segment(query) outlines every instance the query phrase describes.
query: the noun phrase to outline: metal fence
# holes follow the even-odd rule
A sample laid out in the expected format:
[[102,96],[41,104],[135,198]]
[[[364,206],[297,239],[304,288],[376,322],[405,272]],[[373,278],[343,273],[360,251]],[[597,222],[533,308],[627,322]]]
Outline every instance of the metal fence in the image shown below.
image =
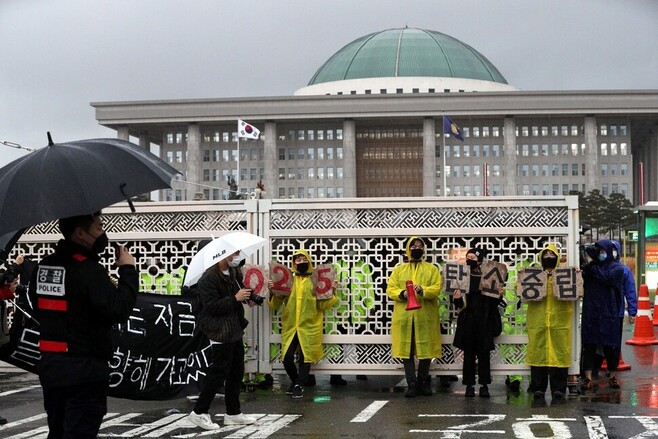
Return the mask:
[[[556,242],[567,265],[577,265],[579,235],[577,196],[560,197],[492,197],[381,199],[257,200],[136,203],[137,213],[131,213],[126,206],[112,206],[104,210],[104,221],[111,240],[126,244],[137,259],[140,273],[156,264],[160,272],[180,274],[196,252],[199,240],[219,236],[231,230],[243,230],[263,236],[270,244],[252,256],[250,263],[266,266],[269,260],[290,265],[292,252],[300,248],[307,249],[316,264],[334,264],[339,275],[338,305],[325,313],[325,359],[313,367],[314,373],[351,374],[402,374],[402,362],[391,357],[390,328],[393,306],[385,294],[387,281],[394,267],[403,261],[405,243],[409,236],[419,236],[425,239],[427,260],[440,266],[475,245],[488,249],[488,257],[508,265],[507,295],[513,299],[517,269],[532,262],[546,242]],[[265,306],[252,308],[245,342],[248,346],[246,371],[283,373],[280,348],[280,315]],[[496,374],[517,373],[528,370],[524,363],[526,343],[524,310],[511,301],[504,315],[505,329],[492,356],[492,372]],[[454,374],[461,370],[462,353],[451,346],[457,316],[447,297],[441,297],[441,324],[443,356],[432,361],[432,374]],[[19,251],[36,260],[50,253],[60,236],[55,222],[32,227],[20,240],[10,259]],[[575,312],[571,373],[578,372],[578,316]],[[109,252],[102,258],[109,271],[115,274],[113,257]]]

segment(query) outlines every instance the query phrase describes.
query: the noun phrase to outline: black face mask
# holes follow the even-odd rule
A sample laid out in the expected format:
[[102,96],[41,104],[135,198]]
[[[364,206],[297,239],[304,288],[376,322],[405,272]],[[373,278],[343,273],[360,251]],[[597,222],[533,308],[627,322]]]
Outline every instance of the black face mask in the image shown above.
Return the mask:
[[478,267],[479,263],[477,260],[468,259],[467,258],[466,263],[469,267],[474,268]]
[[109,243],[109,239],[106,233],[104,231],[102,234],[97,237],[93,244],[91,249],[94,253],[99,254],[103,253],[104,249],[105,250]]
[[419,260],[422,258],[424,251],[423,249],[411,249],[410,253],[413,260]]
[[296,264],[296,268],[299,273],[303,273],[302,274],[307,272],[309,268],[309,263],[298,263],[300,264]]
[[541,263],[543,268],[546,269],[553,269],[556,267],[557,263],[557,258],[542,258]]

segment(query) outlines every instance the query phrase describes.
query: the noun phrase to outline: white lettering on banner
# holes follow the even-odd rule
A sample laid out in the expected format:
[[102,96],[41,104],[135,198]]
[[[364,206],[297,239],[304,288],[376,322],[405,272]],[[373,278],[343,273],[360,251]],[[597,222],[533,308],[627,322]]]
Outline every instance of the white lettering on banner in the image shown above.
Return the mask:
[[134,308],[128,319],[126,326],[126,331],[130,333],[141,335],[146,335],[146,328],[144,319],[140,316],[142,311],[138,308]]
[[64,267],[58,266],[47,266],[43,265],[38,267],[36,293],[39,295],[44,295],[60,297],[65,296],[65,271]]

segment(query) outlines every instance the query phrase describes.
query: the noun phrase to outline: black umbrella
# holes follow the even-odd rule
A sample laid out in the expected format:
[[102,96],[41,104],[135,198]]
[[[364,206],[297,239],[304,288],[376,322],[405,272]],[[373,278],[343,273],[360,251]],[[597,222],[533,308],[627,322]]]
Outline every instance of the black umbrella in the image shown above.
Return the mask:
[[145,149],[129,142],[118,139],[91,139],[58,144],[53,144],[49,134],[49,145],[20,158],[0,169],[0,236],[41,223],[67,217],[93,213],[122,200],[127,200],[134,211],[130,197],[158,189],[168,188],[172,178],[178,171]]

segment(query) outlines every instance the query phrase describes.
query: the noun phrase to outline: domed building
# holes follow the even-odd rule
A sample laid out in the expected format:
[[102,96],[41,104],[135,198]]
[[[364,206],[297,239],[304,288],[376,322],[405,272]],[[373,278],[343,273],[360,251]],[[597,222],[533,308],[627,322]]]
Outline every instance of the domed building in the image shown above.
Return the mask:
[[470,46],[454,38],[436,31],[408,28],[390,29],[366,35],[346,45],[327,60],[312,77],[307,86],[296,91],[294,95],[320,95],[455,92],[488,91],[510,91],[518,89],[509,85],[497,68],[483,55]]
[[[635,204],[658,197],[658,90],[562,91],[522,91],[508,84],[498,69],[478,50],[452,37],[433,30],[399,28],[379,31],[357,38],[333,54],[293,96],[93,103],[99,124],[116,130],[119,138],[135,140],[145,147],[159,145],[160,156],[181,171],[181,178],[159,196],[162,200],[229,199],[228,178],[234,177],[242,193],[251,193],[262,180],[268,198],[308,198],[444,196],[561,195],[574,191],[587,193],[597,188],[604,196],[620,192]],[[238,139],[237,118],[245,120],[261,130],[258,140]],[[644,163],[644,181],[632,178],[639,162]],[[461,139],[443,130],[460,128]]]

